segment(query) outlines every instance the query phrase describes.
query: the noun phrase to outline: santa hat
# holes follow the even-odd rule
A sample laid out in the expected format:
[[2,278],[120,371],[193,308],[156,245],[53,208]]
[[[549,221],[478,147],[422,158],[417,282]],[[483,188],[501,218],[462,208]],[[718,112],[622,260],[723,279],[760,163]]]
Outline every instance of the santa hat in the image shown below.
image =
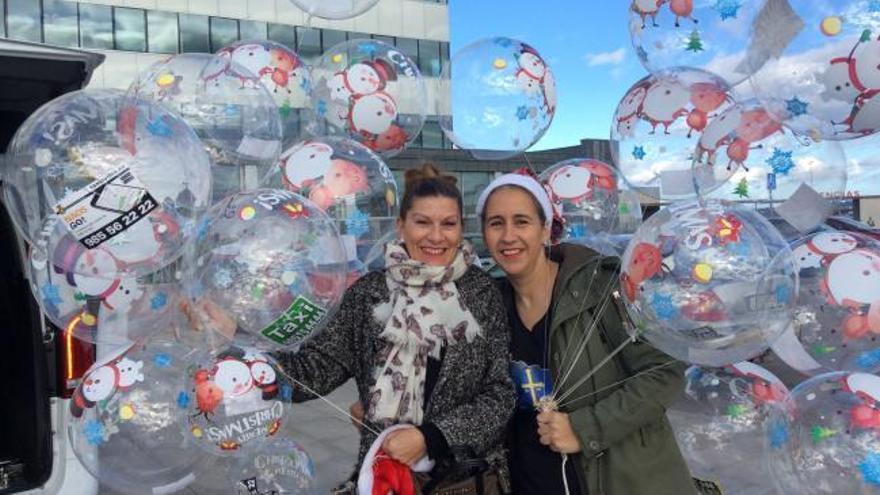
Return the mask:
[[[400,484],[405,489],[398,493],[388,490],[395,495],[406,495],[414,493],[414,487],[410,472],[429,472],[434,467],[434,462],[425,456],[412,466],[408,467],[388,457],[381,449],[384,440],[391,432],[405,428],[412,428],[412,425],[394,425],[382,431],[371,446],[362,463],[358,477],[358,495],[374,495],[374,489],[384,489],[379,487],[378,483],[374,484],[378,477],[383,478],[383,486],[391,478],[398,482],[405,482]],[[389,495],[388,492],[377,495]]]

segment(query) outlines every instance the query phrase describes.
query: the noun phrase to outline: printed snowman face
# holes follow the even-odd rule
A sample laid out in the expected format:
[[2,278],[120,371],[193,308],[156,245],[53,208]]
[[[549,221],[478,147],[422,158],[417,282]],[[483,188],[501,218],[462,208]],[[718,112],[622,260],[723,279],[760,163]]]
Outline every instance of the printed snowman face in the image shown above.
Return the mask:
[[826,101],[831,100],[836,100],[850,103],[854,103],[859,91],[851,82],[849,70],[849,64],[846,59],[839,59],[832,62],[820,77],[821,82],[825,88],[821,95],[822,99]]
[[237,47],[232,54],[232,60],[237,63],[246,68],[255,75],[259,76],[261,71],[270,65],[270,53],[267,48],[259,44],[247,44]]
[[286,156],[281,156],[281,163],[285,179],[289,185],[297,190],[306,186],[305,181],[323,176],[330,167],[333,148],[323,143],[309,143],[295,149]]
[[834,255],[849,252],[856,249],[858,241],[851,235],[841,232],[823,232],[812,237],[808,243],[816,252],[826,255]]
[[350,119],[353,127],[356,132],[363,132],[375,135],[379,135],[388,130],[391,124],[397,118],[397,110],[396,105],[392,98],[388,95],[383,93],[377,93],[358,98],[352,106]]
[[826,285],[831,296],[838,304],[849,305],[865,305],[880,301],[880,254],[864,249],[857,249],[850,252],[839,255],[833,259],[829,265],[826,276]]
[[800,271],[810,268],[820,269],[823,256],[810,248],[808,244],[802,244],[793,250],[794,259],[799,271]]
[[129,227],[125,232],[112,240],[106,243],[108,251],[119,261],[130,264],[146,261],[154,258],[160,251],[161,245],[157,239],[152,223],[147,219],[143,219]]
[[523,71],[519,71],[516,76],[517,85],[527,94],[536,94],[541,91],[541,84],[540,80],[535,78],[527,72]]
[[105,297],[119,282],[113,278],[116,274],[118,269],[117,263],[113,256],[104,249],[99,248],[82,253],[74,265],[72,278],[75,286],[86,295]]
[[556,197],[566,200],[575,200],[589,195],[592,191],[590,180],[592,175],[588,169],[581,167],[568,165],[559,169],[552,174],[548,181],[550,187]]
[[853,62],[855,70],[855,75],[858,82],[864,89],[869,90],[880,89],[880,41],[875,38],[859,44],[853,55]]
[[119,373],[118,388],[123,389],[129,388],[137,382],[143,382],[144,376],[142,371],[143,365],[143,361],[134,361],[126,357],[124,357],[115,365]]
[[253,379],[258,386],[263,386],[271,384],[276,381],[276,374],[274,368],[265,361],[257,360],[252,362],[251,363],[250,368]]
[[143,289],[139,283],[134,279],[122,279],[117,287],[106,295],[103,300],[105,306],[114,311],[119,312],[125,312],[129,310],[134,302],[142,297],[144,293]]
[[332,99],[337,100],[348,100],[350,97],[370,94],[380,90],[384,81],[373,67],[365,63],[359,63],[353,65],[344,71],[336,74],[328,83]]
[[684,110],[690,99],[690,93],[686,88],[679,84],[672,81],[660,80],[654,83],[647,91],[643,105],[643,113],[649,118],[655,121],[662,122],[670,122],[674,120],[676,113]]
[[556,108],[557,98],[555,78],[550,70],[545,71],[544,84],[544,95],[548,109],[552,111]]
[[87,375],[84,380],[82,386],[82,394],[85,399],[94,403],[108,398],[113,394],[116,389],[119,378],[119,373],[116,367],[112,365],[106,365],[98,368]]
[[214,382],[223,392],[225,397],[238,397],[243,395],[253,389],[254,384],[250,369],[245,363],[236,359],[224,359],[215,364]]

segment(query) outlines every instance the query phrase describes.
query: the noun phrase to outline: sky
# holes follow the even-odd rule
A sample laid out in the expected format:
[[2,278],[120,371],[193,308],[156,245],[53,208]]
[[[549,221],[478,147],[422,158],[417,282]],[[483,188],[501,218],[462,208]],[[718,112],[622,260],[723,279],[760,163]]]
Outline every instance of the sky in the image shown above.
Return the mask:
[[628,11],[624,0],[600,1],[568,0],[450,0],[451,51],[454,55],[458,49],[480,39],[495,36],[507,36],[530,44],[547,60],[555,75],[558,89],[558,110],[550,129],[532,149],[536,150],[576,145],[584,138],[609,138],[611,120],[617,104],[631,84],[648,74],[634,55],[627,28]]
[[[636,54],[629,32],[631,2],[627,0],[596,1],[576,0],[449,0],[452,53],[472,42],[488,37],[506,36],[531,44],[548,63],[554,73],[558,90],[557,113],[548,131],[531,150],[538,150],[576,145],[584,138],[609,139],[612,117],[618,104],[630,87],[648,74]],[[658,20],[662,29],[643,29],[644,45],[655,60],[665,57],[683,65],[704,65],[720,71],[738,67],[748,45],[751,22],[763,2],[756,0],[696,0],[694,15],[700,17],[698,25],[705,36],[709,29],[715,36],[701,39],[702,51],[686,51],[687,36],[697,26],[684,19],[677,34],[670,35],[671,13],[664,10]],[[838,44],[846,48],[834,56],[845,56],[863,28],[880,31],[880,2],[870,2],[874,7],[856,17],[851,11],[836,13],[824,4],[795,3],[803,21],[801,31],[789,29],[798,24],[789,18],[774,18],[768,23],[781,40],[793,39],[778,66],[791,68],[795,62]],[[880,167],[875,151],[880,145],[879,133],[870,137],[840,142],[846,157],[846,191],[880,195]],[[779,85],[775,77],[783,75],[767,68],[756,79],[764,87],[785,89],[797,96],[797,91],[807,91],[806,86],[823,83],[823,73],[814,71],[820,77],[800,79],[798,84]],[[754,95],[753,85],[742,74],[733,94],[741,100]],[[829,35],[822,20],[838,14],[846,21],[838,32]],[[813,105],[823,104],[816,95],[822,88],[814,88]],[[812,51],[802,45],[806,40],[817,48]],[[828,58],[823,56],[818,63],[827,65]],[[793,46],[798,57],[789,58]],[[720,6],[733,9],[725,14]],[[656,46],[667,47],[665,51],[651,48]]]

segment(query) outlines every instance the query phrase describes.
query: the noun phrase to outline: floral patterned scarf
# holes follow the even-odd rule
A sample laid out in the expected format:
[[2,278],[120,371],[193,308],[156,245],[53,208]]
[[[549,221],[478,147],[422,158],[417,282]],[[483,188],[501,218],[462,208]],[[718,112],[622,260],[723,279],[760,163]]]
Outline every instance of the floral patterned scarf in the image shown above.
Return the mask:
[[376,382],[371,392],[367,418],[378,424],[409,423],[417,425],[422,424],[427,360],[429,356],[439,359],[441,347],[448,344],[471,341],[482,333],[480,326],[461,300],[455,282],[467,271],[474,259],[474,248],[465,241],[452,263],[447,266],[434,266],[413,260],[409,256],[402,241],[387,243],[385,252],[386,278],[390,293],[390,303],[376,308],[373,315],[385,327],[379,336],[385,344],[379,355],[375,376]]

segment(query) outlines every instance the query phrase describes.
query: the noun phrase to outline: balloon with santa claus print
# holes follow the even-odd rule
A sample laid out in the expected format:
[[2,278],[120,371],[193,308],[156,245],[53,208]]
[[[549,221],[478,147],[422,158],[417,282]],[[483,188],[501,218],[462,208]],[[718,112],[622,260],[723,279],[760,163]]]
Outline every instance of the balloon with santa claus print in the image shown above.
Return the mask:
[[196,353],[189,359],[183,385],[179,392],[187,407],[180,408],[182,429],[189,438],[200,447],[213,455],[222,456],[251,456],[276,437],[289,416],[284,401],[289,401],[293,390],[290,383],[272,357],[255,349],[231,346],[216,353]]
[[837,141],[817,140],[797,134],[775,120],[765,104],[758,100],[752,99],[730,107],[711,122],[700,136],[694,156],[694,168],[709,168],[714,179],[697,184],[699,192],[715,198],[733,200],[786,200],[802,187],[807,187],[824,196],[839,197],[846,191],[848,175],[846,157],[842,146]]
[[[185,244],[186,234],[209,204],[211,187],[210,162],[193,130],[187,123],[158,104],[131,99],[120,91],[87,89],[67,94],[48,103],[35,112],[19,129],[10,146],[4,186],[5,202],[26,240],[44,250],[64,243],[61,250],[53,248],[49,253],[55,266],[65,271],[107,278],[134,277],[155,271],[179,257]],[[80,254],[100,248],[106,251],[117,261],[111,272],[81,271],[75,262]]]
[[[39,304],[43,314],[56,326],[74,337],[87,342],[118,346],[148,337],[168,327],[176,316],[177,301],[180,294],[180,285],[175,283],[149,283],[141,278],[107,278],[84,275],[76,272],[67,272],[52,265],[47,254],[36,246],[32,246],[29,254],[28,275],[33,296]],[[110,277],[117,262],[109,252],[101,248],[77,253],[81,258],[75,264],[93,267]]]
[[763,425],[770,408],[783,402],[790,391],[776,375],[759,365],[745,361],[720,368],[692,366],[685,373],[685,392],[667,411],[677,442],[693,476],[705,480],[716,480],[727,491],[734,493],[752,493],[761,488],[765,480],[751,476],[763,469]]
[[751,65],[750,52],[746,47],[758,43],[751,38],[750,26],[761,13],[765,2],[758,0],[716,0],[712,1],[688,0],[630,0],[629,32],[635,53],[642,64],[649,71],[654,72],[676,66],[687,66],[712,71],[734,86],[744,81],[761,66]]
[[514,156],[528,149],[542,138],[549,127],[555,114],[557,103],[556,83],[553,73],[546,61],[535,48],[521,41],[505,37],[481,39],[459,50],[452,58],[451,63],[443,68],[441,81],[448,81],[448,91],[441,91],[440,125],[448,139],[459,148],[467,150],[477,159],[501,159]]
[[308,15],[330,20],[340,20],[349,19],[360,15],[372,8],[377,4],[379,0],[291,0],[292,3]]
[[281,115],[273,97],[262,82],[260,76],[230,57],[199,53],[183,53],[157,62],[141,73],[128,89],[128,94],[134,98],[160,103],[170,108],[194,128],[212,161],[212,173],[214,186],[213,197],[218,199],[246,188],[243,176],[254,174],[258,180],[264,177],[277,160],[282,148],[282,130]]
[[[258,189],[231,196],[211,208],[195,240],[195,264],[193,281],[189,291],[199,307],[214,308],[225,313],[221,321],[208,313],[207,327],[224,335],[238,328],[233,339],[242,345],[268,350],[278,350],[298,345],[325,324],[341,297],[349,271],[348,260],[334,221],[319,206],[305,198],[289,191],[274,189]],[[232,323],[230,329],[223,325],[223,321]]]
[[771,408],[764,427],[765,457],[771,480],[779,493],[828,494],[849,493],[871,494],[880,492],[880,402],[880,376],[862,373],[831,372],[814,377],[796,386],[780,406]]
[[306,122],[304,110],[309,105],[311,88],[311,75],[308,67],[297,53],[283,44],[267,40],[259,41],[238,41],[219,50],[216,55],[229,58],[234,62],[245,68],[258,77],[261,83],[273,98],[276,104],[281,119],[283,142],[283,148],[287,148],[300,140],[301,132]]
[[729,85],[717,75],[694,68],[678,67],[656,72],[635,83],[626,93],[618,105],[613,118],[611,130],[611,147],[612,157],[624,180],[637,191],[657,199],[670,200],[695,197],[698,186],[703,189],[713,189],[720,180],[715,177],[710,166],[696,163],[695,148],[703,133],[711,128],[715,120],[734,104],[734,99]]
[[781,358],[797,370],[813,375],[830,371],[846,371],[875,373],[880,371],[880,241],[854,232],[829,231],[811,234],[795,242],[792,246],[795,262],[799,271],[800,285],[790,338],[777,342],[774,346]]
[[770,2],[752,26],[753,42],[747,51],[747,60],[753,67],[764,66],[750,77],[754,91],[778,120],[783,122],[795,132],[817,140],[823,139],[840,140],[857,138],[875,133],[880,127],[880,99],[876,98],[880,88],[880,11],[872,0],[834,0],[829,2]]
[[195,479],[193,471],[200,454],[198,447],[183,433],[181,412],[188,407],[189,398],[180,393],[180,378],[186,369],[186,356],[192,349],[184,343],[168,339],[156,339],[130,344],[97,361],[84,375],[70,402],[67,429],[73,451],[81,463],[102,485],[123,493],[148,495],[171,486],[185,487]]
[[367,255],[386,233],[398,214],[398,190],[392,172],[380,157],[359,143],[342,137],[319,137],[300,142],[284,152],[278,165],[264,183],[265,187],[284,189],[307,197],[336,221],[345,250],[349,266],[348,284],[366,273],[369,262]]
[[637,335],[671,356],[690,363],[717,367],[751,358],[763,352],[784,331],[791,320],[798,287],[798,276],[791,251],[777,230],[761,215],[754,210],[716,201],[689,201],[671,204],[649,218],[634,235],[622,258],[621,291]]
[[396,156],[421,132],[427,111],[427,87],[415,62],[396,48],[378,40],[355,39],[330,47],[314,65],[312,71],[313,82],[312,101],[314,117],[311,127],[311,134],[349,137],[384,157]]
[[597,245],[608,243],[606,236],[615,231],[620,218],[617,172],[610,166],[598,160],[574,158],[560,162],[540,173],[539,180],[544,183],[556,208],[562,215],[565,222],[563,241],[582,243],[595,249]]
[[232,485],[241,493],[261,493],[274,491],[279,494],[317,494],[317,476],[312,458],[302,446],[291,438],[281,437],[266,444],[252,455],[235,458],[231,468],[225,471]]

